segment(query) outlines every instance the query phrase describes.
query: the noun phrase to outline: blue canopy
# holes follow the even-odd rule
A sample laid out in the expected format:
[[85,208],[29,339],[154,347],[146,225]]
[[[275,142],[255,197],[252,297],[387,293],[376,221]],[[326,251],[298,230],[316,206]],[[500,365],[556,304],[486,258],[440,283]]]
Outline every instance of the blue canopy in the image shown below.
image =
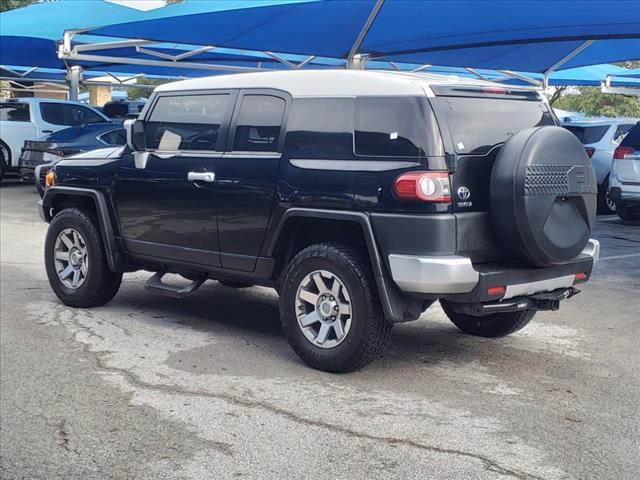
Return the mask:
[[[64,70],[68,65],[58,57],[58,43],[61,39],[65,30],[89,28],[93,26],[141,19],[156,15],[165,8],[149,12],[144,12],[101,0],[61,0],[56,2],[40,3],[0,14],[0,65],[46,68]],[[216,73],[211,71],[180,66],[181,61],[176,61],[174,66],[168,67],[130,64],[121,62],[120,58],[143,60],[159,59],[152,53],[174,56],[190,51],[189,46],[165,44],[146,48],[146,52],[138,52],[135,47],[106,49],[100,49],[100,57],[106,57],[104,61],[73,61],[67,63],[82,66],[87,74],[88,70],[116,72],[120,74],[131,74],[144,73],[149,75],[190,77],[208,75]],[[252,53],[220,49],[213,52],[203,52],[188,58],[187,62],[254,68],[259,65],[263,68],[287,68],[284,64],[260,52]],[[85,35],[81,35],[81,42],[74,42],[74,45],[90,42],[97,43],[115,39]],[[331,62],[316,61],[318,66],[331,65]]]
[[635,1],[615,0],[602,1],[574,0],[499,1],[441,0],[327,0],[269,5],[256,1],[218,2],[188,1],[157,12],[147,19],[95,28],[91,34],[127,38],[139,38],[196,45],[214,45],[233,49],[256,50],[347,59],[354,49],[373,58],[399,62],[535,72],[546,72],[563,60],[567,68],[640,58],[640,9]]

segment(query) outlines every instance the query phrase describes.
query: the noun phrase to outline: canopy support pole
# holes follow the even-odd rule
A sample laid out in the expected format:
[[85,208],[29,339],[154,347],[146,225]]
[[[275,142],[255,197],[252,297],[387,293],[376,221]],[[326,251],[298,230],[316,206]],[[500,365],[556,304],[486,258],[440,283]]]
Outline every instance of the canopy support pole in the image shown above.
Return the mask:
[[543,87],[546,89],[549,85],[549,77],[551,73],[552,73],[567,62],[583,51],[595,42],[595,40],[588,40],[584,42],[574,50],[557,62],[550,67],[544,72],[543,81]]
[[69,100],[74,101],[78,101],[79,95],[80,85],[82,78],[82,67],[78,66],[71,66],[68,70],[67,74],[69,85]]
[[365,23],[354,43],[347,57],[347,68],[362,68],[358,62],[353,62],[365,38],[377,16],[384,3],[384,0],[377,0]]
[[[519,73],[508,70],[498,70],[499,73],[502,73],[508,77],[517,79],[536,86],[541,88],[542,83],[535,79]],[[492,80],[495,82],[498,80]]]
[[433,65],[429,64],[425,64],[412,70],[412,72],[419,72],[427,69],[431,67]]

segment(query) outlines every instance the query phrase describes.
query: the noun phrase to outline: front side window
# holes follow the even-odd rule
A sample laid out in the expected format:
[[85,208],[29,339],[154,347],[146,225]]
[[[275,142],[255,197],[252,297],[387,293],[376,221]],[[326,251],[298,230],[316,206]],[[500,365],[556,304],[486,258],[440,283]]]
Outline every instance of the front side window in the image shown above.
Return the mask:
[[119,129],[117,130],[110,131],[104,134],[99,137],[101,141],[109,145],[117,146],[126,144],[126,133],[124,129]]
[[30,114],[29,105],[25,103],[2,103],[0,106],[0,120],[5,121],[26,122],[30,121]]
[[202,95],[164,96],[159,98],[146,125],[146,135],[147,147],[154,150],[174,151],[181,150],[216,150],[220,128],[231,107],[231,94],[213,94],[211,95]]
[[105,119],[94,111],[86,107],[71,104],[55,103],[41,103],[40,106],[42,118],[46,122],[54,125],[69,126],[75,126],[93,123],[98,123],[105,122]]
[[285,102],[282,98],[266,95],[244,95],[242,101],[238,115],[234,139],[233,151],[248,151],[271,152],[277,151],[285,107]]

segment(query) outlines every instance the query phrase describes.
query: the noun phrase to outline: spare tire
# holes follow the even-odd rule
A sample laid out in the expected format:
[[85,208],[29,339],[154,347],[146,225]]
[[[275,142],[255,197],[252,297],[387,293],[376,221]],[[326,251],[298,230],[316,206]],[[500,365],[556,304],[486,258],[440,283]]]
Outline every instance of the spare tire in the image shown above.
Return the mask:
[[577,138],[568,130],[554,126],[545,126],[520,131],[511,137],[501,148],[494,163],[490,183],[490,208],[494,227],[499,241],[515,258],[532,265],[542,267],[562,264],[578,256],[589,240],[594,224],[597,205],[597,185],[594,171],[584,148]]

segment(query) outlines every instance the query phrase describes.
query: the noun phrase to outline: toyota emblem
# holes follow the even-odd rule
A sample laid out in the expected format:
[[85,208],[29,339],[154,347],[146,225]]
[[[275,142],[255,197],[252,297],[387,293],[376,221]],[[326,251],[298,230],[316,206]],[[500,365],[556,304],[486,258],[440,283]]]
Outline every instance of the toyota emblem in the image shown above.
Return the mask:
[[457,191],[457,193],[458,197],[462,200],[466,200],[470,198],[471,193],[469,189],[465,186],[460,186]]

